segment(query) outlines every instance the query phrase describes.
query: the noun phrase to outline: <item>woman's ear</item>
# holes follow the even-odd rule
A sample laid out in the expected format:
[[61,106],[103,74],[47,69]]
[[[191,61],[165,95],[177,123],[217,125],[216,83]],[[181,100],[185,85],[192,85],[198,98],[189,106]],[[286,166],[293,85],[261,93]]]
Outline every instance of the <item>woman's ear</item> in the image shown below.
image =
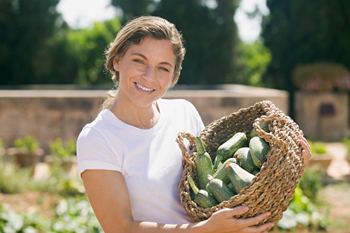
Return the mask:
[[119,65],[120,57],[117,55],[116,55],[113,60],[113,68],[116,70],[114,71],[119,71]]

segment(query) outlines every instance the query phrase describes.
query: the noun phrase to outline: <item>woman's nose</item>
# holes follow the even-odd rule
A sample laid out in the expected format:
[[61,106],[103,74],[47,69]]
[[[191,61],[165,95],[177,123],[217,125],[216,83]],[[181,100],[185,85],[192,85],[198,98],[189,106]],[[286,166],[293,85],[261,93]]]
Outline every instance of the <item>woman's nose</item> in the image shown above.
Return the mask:
[[144,71],[142,75],[143,78],[150,82],[154,80],[156,78],[155,75],[156,75],[155,70],[151,67],[147,67]]

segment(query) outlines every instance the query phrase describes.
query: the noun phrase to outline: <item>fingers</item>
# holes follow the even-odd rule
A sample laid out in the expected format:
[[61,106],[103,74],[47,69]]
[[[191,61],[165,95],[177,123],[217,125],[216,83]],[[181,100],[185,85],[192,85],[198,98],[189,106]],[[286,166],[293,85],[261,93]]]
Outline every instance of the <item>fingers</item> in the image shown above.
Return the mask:
[[307,153],[304,149],[302,152],[302,156],[304,161],[304,168],[306,168],[308,166],[310,157],[311,157],[311,155],[307,155]]
[[[254,217],[243,219],[239,219],[241,220],[237,221],[237,224],[242,227],[247,227],[256,225],[266,218],[271,214],[270,212],[266,212],[266,213],[261,214]],[[272,228],[273,224],[274,223],[268,223],[267,227],[271,225]],[[262,227],[260,228],[264,229],[266,228]]]
[[269,229],[271,229],[274,225],[274,223],[270,222],[271,223],[267,223],[259,226],[250,227],[249,230],[252,230],[249,232],[258,232],[267,233]]
[[[304,168],[306,168],[308,166],[309,162],[308,162],[311,156],[312,156],[311,151],[310,145],[309,144],[306,139],[302,136],[299,136],[301,146],[303,149],[301,153],[302,153],[302,155],[304,162]],[[302,174],[306,173],[305,172],[304,170]]]
[[297,137],[299,138],[301,145],[304,150],[310,151],[311,149],[310,145],[309,144],[306,139],[302,136]]
[[248,211],[249,208],[246,206],[239,206],[231,209],[227,208],[228,209],[223,209],[219,211],[223,216],[224,217],[228,219],[229,218],[231,218],[235,216],[243,214]]
[[217,229],[221,233],[220,229],[224,229],[225,233],[229,228],[233,232],[243,232],[247,233],[260,232],[266,232],[274,226],[274,224],[270,222],[259,226],[256,226],[270,215],[269,212],[258,215],[254,217],[244,219],[240,219],[233,217],[235,216],[244,214],[249,208],[246,206],[239,206],[234,208],[230,209],[229,208],[220,210],[214,213],[208,221],[208,223],[213,229]]

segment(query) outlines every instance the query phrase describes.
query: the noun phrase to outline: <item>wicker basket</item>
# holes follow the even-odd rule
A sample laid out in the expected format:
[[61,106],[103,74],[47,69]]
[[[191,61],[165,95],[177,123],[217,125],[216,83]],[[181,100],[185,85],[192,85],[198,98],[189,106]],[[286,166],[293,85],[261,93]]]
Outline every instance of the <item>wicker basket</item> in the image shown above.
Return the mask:
[[[206,150],[214,160],[217,148],[224,142],[238,132],[246,132],[248,137],[251,130],[254,127],[259,136],[270,144],[270,150],[267,155],[267,160],[263,165],[260,172],[255,177],[250,185],[243,189],[240,193],[221,203],[213,207],[204,209],[192,201],[190,194],[190,187],[187,179],[190,174],[196,182],[197,178],[194,159],[197,154],[194,141],[194,136],[187,133],[179,133],[177,139],[178,143],[183,155],[183,174],[178,189],[181,202],[188,216],[192,222],[198,222],[207,219],[215,212],[221,209],[245,205],[249,207],[249,211],[236,218],[245,218],[252,217],[265,212],[271,212],[271,216],[259,223],[259,225],[268,222],[272,222],[277,223],[282,217],[283,213],[288,207],[290,201],[293,197],[303,170],[303,160],[301,154],[302,149],[300,145],[298,137],[302,132],[294,121],[280,110],[270,101],[261,101],[252,106],[247,108],[243,108],[236,112],[212,122],[203,130],[200,136],[206,145]],[[267,133],[260,128],[260,124],[268,122],[270,133]],[[189,140],[190,150],[190,154],[185,146],[184,139]]]

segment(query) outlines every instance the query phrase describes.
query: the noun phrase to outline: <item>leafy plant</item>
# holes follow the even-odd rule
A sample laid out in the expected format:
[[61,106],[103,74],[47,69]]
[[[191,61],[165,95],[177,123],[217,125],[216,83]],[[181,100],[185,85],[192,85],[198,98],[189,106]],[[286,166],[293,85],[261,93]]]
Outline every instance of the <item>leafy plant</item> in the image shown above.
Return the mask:
[[97,219],[88,201],[84,200],[77,201],[77,200],[73,198],[67,199],[62,199],[55,209],[56,216],[55,221],[52,225],[50,230],[53,232],[67,233],[86,232],[94,232],[98,233],[103,231],[97,220]]
[[325,174],[325,171],[316,167],[308,167],[307,170],[304,175],[300,178],[299,182],[299,186],[303,192],[305,196],[312,200],[316,199],[318,193],[323,186],[322,185],[322,178]]
[[35,152],[39,147],[40,146],[38,141],[37,140],[34,136],[25,136],[27,137],[23,137],[17,138],[14,142],[14,146],[20,150],[22,152],[26,153],[31,152]]
[[310,146],[310,149],[312,154],[317,156],[319,154],[325,154],[329,151],[327,151],[327,146],[325,142],[319,141],[312,141],[308,139],[308,142]]
[[347,137],[343,139],[342,142],[342,143],[345,147],[347,152],[346,156],[349,158],[350,158],[350,138],[348,137]]
[[53,233],[83,233],[87,232],[96,233],[104,233],[88,201],[84,199],[69,198],[61,200],[55,209],[55,217],[51,220],[38,215],[39,214],[19,213],[14,212],[9,205],[0,203],[0,232],[9,233],[44,233],[48,232]]
[[75,155],[76,151],[76,145],[74,140],[72,139],[65,142],[63,142],[62,138],[57,138],[56,140],[50,143],[50,145],[51,155],[60,157],[63,161],[67,161],[69,160]]
[[295,191],[294,197],[293,197],[287,210],[283,213],[283,217],[277,224],[278,227],[282,229],[289,230],[294,229],[300,226],[310,229],[317,230],[325,230],[329,226],[329,222],[327,221],[326,214],[322,214],[318,209],[317,205],[304,195],[302,189],[298,186]]
[[6,162],[2,164],[2,168],[0,170],[0,192],[3,193],[21,193],[25,191],[28,186],[33,182],[30,178],[33,171],[33,168],[21,168],[15,163],[10,162]]
[[19,213],[15,213],[8,204],[0,204],[0,232],[9,233],[35,233],[48,232],[45,230],[49,228],[50,222],[46,219],[41,218],[39,215],[35,214]]
[[326,91],[341,90],[346,91],[350,90],[350,74],[346,67],[340,64],[335,63],[323,62],[314,63],[303,65],[298,65],[294,70],[292,79],[297,87],[305,91]]
[[2,138],[0,138],[0,149],[4,148],[4,144],[3,143]]

